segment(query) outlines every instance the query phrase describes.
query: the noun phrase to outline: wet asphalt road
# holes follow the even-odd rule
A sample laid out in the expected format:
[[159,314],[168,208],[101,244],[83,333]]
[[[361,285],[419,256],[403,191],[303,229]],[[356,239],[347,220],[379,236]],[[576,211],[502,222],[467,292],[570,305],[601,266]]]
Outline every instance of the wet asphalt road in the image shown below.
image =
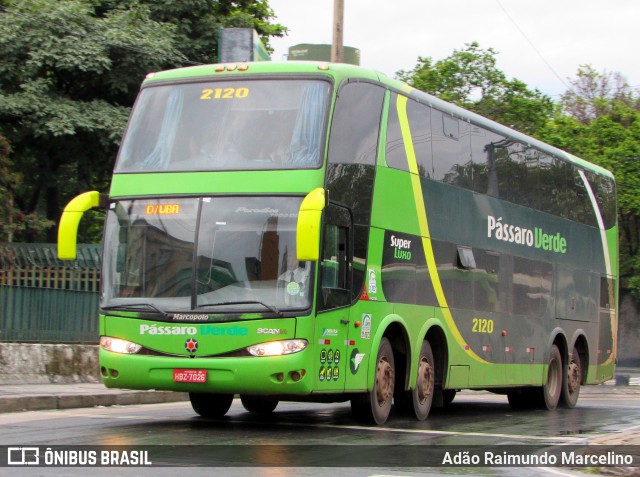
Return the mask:
[[[180,403],[7,414],[0,416],[0,445],[83,446],[131,446],[142,449],[149,447],[154,465],[190,467],[188,475],[343,475],[347,476],[414,475],[514,475],[513,468],[470,468],[429,466],[424,464],[442,458],[442,453],[432,456],[425,455],[427,449],[451,451],[450,456],[471,449],[532,449],[590,445],[612,435],[640,428],[640,393],[630,388],[601,387],[584,389],[576,409],[512,411],[504,396],[468,391],[460,393],[448,408],[434,410],[427,421],[421,422],[394,414],[385,426],[362,426],[351,417],[349,403],[330,404],[280,403],[273,415],[261,416],[247,413],[236,399],[225,419],[205,420],[196,416],[188,403]],[[87,475],[87,469],[38,468],[36,473],[21,473],[29,469],[0,468],[0,475]],[[581,475],[580,471],[565,468],[529,467],[518,469],[517,475]],[[170,467],[118,468],[118,475],[176,475],[176,469]],[[244,467],[265,460],[272,462],[274,458],[283,466]],[[91,469],[92,475],[107,475],[108,469]],[[217,469],[203,469],[213,465]]]

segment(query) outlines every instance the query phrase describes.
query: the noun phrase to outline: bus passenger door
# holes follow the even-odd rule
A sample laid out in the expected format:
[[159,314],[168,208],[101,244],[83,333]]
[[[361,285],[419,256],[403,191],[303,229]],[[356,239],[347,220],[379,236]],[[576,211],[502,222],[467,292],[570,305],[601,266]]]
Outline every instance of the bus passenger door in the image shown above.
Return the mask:
[[319,283],[317,299],[317,307],[318,313],[316,317],[315,334],[318,353],[315,372],[316,388],[319,392],[343,390],[345,385],[345,373],[347,361],[348,338],[350,305],[353,300],[353,293],[351,289],[352,272],[351,268],[352,240],[351,214],[347,209],[331,203],[324,211],[322,246],[319,264]]

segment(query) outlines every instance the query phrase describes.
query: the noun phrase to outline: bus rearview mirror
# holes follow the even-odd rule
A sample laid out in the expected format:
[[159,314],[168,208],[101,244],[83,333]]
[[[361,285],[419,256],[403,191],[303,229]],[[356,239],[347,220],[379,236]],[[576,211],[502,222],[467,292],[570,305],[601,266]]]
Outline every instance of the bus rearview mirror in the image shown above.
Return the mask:
[[297,257],[298,261],[318,261],[320,256],[320,236],[322,212],[326,204],[326,198],[324,189],[318,188],[310,192],[303,201],[300,207],[297,224],[296,239]]
[[62,260],[75,260],[77,256],[76,250],[78,225],[84,213],[91,208],[98,207],[106,202],[98,191],[89,191],[77,196],[68,203],[65,207],[58,228],[58,258]]

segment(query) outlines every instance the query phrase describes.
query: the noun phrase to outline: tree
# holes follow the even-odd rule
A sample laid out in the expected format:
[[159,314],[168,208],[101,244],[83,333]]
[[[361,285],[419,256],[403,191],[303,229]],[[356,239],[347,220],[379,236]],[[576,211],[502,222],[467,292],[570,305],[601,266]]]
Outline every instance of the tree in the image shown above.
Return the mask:
[[[272,13],[266,1],[188,0],[177,2],[166,0],[3,0],[0,4],[0,130],[13,146],[9,172],[22,180],[10,191],[17,208],[27,214],[38,213],[57,223],[64,204],[80,192],[95,189],[103,191],[107,189],[117,150],[131,107],[141,82],[148,72],[186,65],[195,62],[216,61],[217,27],[222,26],[254,26],[263,36],[280,35],[285,31],[281,25],[269,23]],[[55,229],[49,228],[46,238],[16,231],[15,240],[40,240],[55,241]],[[80,233],[81,240],[98,240],[98,235],[86,236],[87,222],[82,221]]]
[[254,28],[269,51],[269,38],[273,36],[282,37],[286,31],[285,26],[271,22],[275,15],[266,0],[182,0],[178,2],[173,0],[95,0],[100,6],[101,14],[124,6],[133,7],[140,2],[149,8],[151,19],[157,22],[174,25],[175,29],[175,47],[189,62],[206,64],[217,62],[219,28]]
[[590,65],[580,65],[576,79],[570,80],[571,89],[562,96],[561,104],[564,112],[584,124],[588,124],[602,116],[614,113],[620,104],[633,108],[637,106],[638,99],[634,94],[625,78],[619,73],[598,72]]
[[[13,191],[17,207],[28,215],[40,211],[50,220],[58,220],[62,205],[79,191],[97,187],[105,189],[119,140],[127,118],[132,94],[147,71],[155,69],[172,57],[178,62],[184,58],[172,46],[173,28],[150,20],[148,10],[141,6],[134,10],[115,10],[98,19],[87,2],[65,0],[57,2],[34,0],[29,2],[11,2],[0,16],[0,125],[13,147],[13,173],[22,177],[22,182]],[[47,236],[50,242],[56,238],[52,228]],[[18,234],[17,238],[27,240],[35,238]],[[136,44],[135,50],[125,46]]]
[[434,61],[430,58],[421,58],[412,71],[399,71],[398,76],[413,86],[533,136],[612,171],[616,178],[620,237],[620,266],[621,286],[629,289],[640,299],[640,175],[640,97],[620,73],[598,72],[588,65],[580,66],[575,78],[570,81],[571,88],[556,105],[538,90],[531,90],[518,79],[509,79],[496,66],[496,52],[492,49],[481,49],[477,43],[472,43],[442,60]]
[[640,298],[640,213],[640,131],[640,99],[620,73],[599,73],[587,65],[579,68],[575,79],[570,80],[571,89],[564,94],[553,119],[536,133],[540,138],[558,147],[597,164],[613,172],[616,179],[617,188],[620,247],[620,274],[623,287],[630,289],[634,296]]
[[13,238],[16,234],[20,234],[28,236],[35,236],[54,225],[53,222],[45,219],[37,212],[26,213],[15,206],[14,195],[16,190],[22,182],[22,176],[11,171],[14,169],[11,161],[9,157],[11,149],[7,140],[0,134],[0,200],[4,205],[0,210],[0,242],[13,242]]
[[477,42],[469,43],[463,50],[456,50],[447,58],[436,61],[428,57],[420,57],[417,65],[411,71],[401,71],[396,74],[399,78],[414,87],[516,129],[531,134],[544,125],[553,114],[553,103],[551,99],[537,90],[531,90],[520,80],[508,78],[496,65],[496,51],[491,48],[485,50],[481,48]]

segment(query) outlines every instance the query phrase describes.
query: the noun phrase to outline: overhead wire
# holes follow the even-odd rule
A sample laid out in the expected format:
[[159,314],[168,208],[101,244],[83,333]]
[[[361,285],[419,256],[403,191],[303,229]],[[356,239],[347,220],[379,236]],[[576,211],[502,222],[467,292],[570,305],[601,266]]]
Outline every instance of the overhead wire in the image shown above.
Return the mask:
[[563,78],[559,75],[553,67],[546,59],[544,56],[515,20],[509,13],[503,5],[500,0],[495,0],[498,5],[502,10],[506,16],[515,27],[529,44],[533,50],[534,50],[541,60],[553,74],[569,91],[573,91],[573,88],[565,82]]

